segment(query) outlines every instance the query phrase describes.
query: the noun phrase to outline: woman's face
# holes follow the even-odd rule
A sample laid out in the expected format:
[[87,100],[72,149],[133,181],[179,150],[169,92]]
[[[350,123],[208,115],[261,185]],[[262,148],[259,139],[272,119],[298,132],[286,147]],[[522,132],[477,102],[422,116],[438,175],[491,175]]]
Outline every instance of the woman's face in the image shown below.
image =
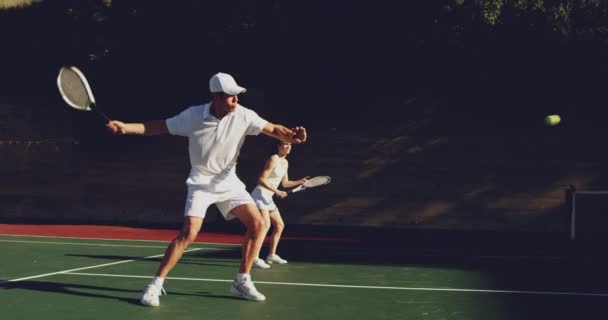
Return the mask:
[[279,155],[283,155],[281,156],[287,155],[290,153],[291,149],[291,144],[289,143],[284,142],[280,142],[277,147]]

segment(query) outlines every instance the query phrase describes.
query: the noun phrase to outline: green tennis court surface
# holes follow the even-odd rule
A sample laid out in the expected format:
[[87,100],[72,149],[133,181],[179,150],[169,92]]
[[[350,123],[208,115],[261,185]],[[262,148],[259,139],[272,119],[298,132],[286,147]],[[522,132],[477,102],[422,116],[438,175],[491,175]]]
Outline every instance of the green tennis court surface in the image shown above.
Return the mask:
[[167,242],[12,236],[0,236],[0,295],[2,319],[113,319],[434,319],[585,319],[604,314],[604,307],[608,302],[608,283],[604,274],[605,265],[556,257],[450,257],[423,255],[409,257],[403,253],[404,258],[389,263],[381,260],[381,255],[358,251],[356,247],[327,247],[331,252],[321,255],[304,254],[306,250],[322,250],[323,246],[301,250],[301,260],[296,249],[285,255],[290,261],[289,265],[275,266],[268,270],[254,270],[252,275],[258,289],[268,297],[266,302],[250,302],[233,297],[229,292],[230,283],[239,267],[240,246],[197,243],[192,245],[164,284],[169,295],[161,297],[161,306],[157,308],[144,307],[138,304],[140,292],[153,274],[166,247]]

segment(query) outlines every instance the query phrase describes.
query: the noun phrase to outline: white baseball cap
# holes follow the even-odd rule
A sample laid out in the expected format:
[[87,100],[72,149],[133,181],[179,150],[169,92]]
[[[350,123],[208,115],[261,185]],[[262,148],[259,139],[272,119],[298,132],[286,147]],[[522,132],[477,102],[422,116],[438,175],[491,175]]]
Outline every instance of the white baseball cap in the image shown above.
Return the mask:
[[229,95],[237,95],[246,92],[245,88],[238,86],[236,82],[232,76],[228,74],[220,72],[214,75],[210,78],[210,92],[222,92]]

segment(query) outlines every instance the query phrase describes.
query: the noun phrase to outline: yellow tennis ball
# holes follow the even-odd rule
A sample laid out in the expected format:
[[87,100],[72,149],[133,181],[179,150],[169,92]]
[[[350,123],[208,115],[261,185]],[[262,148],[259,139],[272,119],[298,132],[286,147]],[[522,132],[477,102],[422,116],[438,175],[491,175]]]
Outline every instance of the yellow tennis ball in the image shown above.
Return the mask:
[[558,115],[549,115],[545,117],[545,123],[548,125],[553,126],[559,124],[561,121],[561,117]]

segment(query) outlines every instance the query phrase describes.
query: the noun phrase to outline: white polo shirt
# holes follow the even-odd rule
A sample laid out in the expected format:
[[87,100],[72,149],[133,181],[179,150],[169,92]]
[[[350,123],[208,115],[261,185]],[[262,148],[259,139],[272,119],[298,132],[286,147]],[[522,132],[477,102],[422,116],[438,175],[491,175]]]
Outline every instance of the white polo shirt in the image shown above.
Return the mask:
[[240,149],[247,135],[259,135],[268,122],[257,115],[257,113],[240,105],[236,107],[235,111],[229,113],[220,120],[210,113],[211,103],[191,107],[177,115],[165,121],[169,132],[174,135],[185,136],[189,138],[189,154],[191,169],[187,184],[191,186],[198,186],[213,192],[224,192],[239,187],[245,188],[245,185],[237,178],[235,170]]

